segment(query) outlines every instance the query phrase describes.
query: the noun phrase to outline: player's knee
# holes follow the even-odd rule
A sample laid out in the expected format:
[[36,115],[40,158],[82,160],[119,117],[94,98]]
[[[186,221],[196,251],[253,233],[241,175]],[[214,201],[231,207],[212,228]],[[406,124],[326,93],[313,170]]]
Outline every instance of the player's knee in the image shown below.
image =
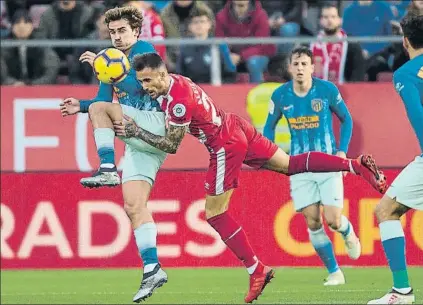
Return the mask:
[[320,217],[315,217],[305,216],[306,218],[307,227],[311,230],[314,231],[320,229],[322,227],[322,223]]
[[89,115],[91,118],[98,114],[98,113],[102,113],[106,112],[107,108],[110,103],[104,102],[93,102],[89,107],[88,111]]
[[331,229],[337,231],[341,226],[341,216],[335,215],[333,216],[326,217],[326,222]]
[[377,219],[378,223],[380,223],[387,220],[391,220],[395,215],[394,210],[395,212],[395,202],[390,198],[386,196],[384,196],[378,204],[375,209],[375,215]]
[[146,204],[143,202],[139,200],[135,200],[133,201],[129,201],[124,203],[124,210],[127,215],[131,220],[135,218],[139,215],[142,214],[144,209],[147,210]]

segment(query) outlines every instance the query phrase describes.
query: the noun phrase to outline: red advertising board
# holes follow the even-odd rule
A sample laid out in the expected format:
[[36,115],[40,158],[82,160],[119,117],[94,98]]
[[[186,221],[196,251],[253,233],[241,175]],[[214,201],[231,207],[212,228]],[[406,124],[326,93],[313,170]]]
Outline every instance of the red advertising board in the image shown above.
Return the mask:
[[[90,190],[82,188],[78,180],[85,175],[78,173],[4,173],[1,177],[1,264],[4,269],[23,268],[135,267],[141,265],[129,223],[122,207],[121,188]],[[203,183],[205,171],[161,171],[158,177],[149,205],[158,226],[158,252],[163,265],[171,267],[220,266],[239,266],[240,264],[225,246],[204,219],[204,196]],[[235,193],[229,210],[242,225],[259,257],[267,264],[275,266],[317,266],[321,264],[309,242],[304,220],[301,215],[295,213],[290,202],[288,178],[271,172],[242,171],[241,185]],[[359,177],[348,175],[345,179],[345,213],[353,224],[362,244],[362,257],[355,262],[347,257],[341,237],[327,230],[329,235],[333,237],[335,251],[341,265],[371,266],[386,265],[373,210],[380,196]],[[408,264],[413,265],[423,265],[423,212],[410,211],[403,220],[407,242]],[[390,181],[399,173],[393,170],[387,170]]]
[[[21,172],[28,171],[91,171],[98,166],[98,162],[90,124],[86,113],[63,119],[58,110],[60,101],[65,97],[88,98],[96,95],[96,86],[53,86],[7,87],[1,86],[1,170]],[[350,147],[350,156],[354,157],[363,152],[368,152],[374,155],[381,166],[388,167],[402,167],[419,154],[417,141],[407,120],[403,105],[391,84],[380,83],[376,84],[351,84],[339,86],[352,114],[354,122],[353,138]],[[184,141],[178,153],[168,157],[163,168],[168,169],[191,169],[206,168],[208,161],[207,151],[194,138],[189,136]],[[248,118],[246,110],[246,97],[252,85],[227,85],[219,87],[203,86],[216,103],[226,110]],[[121,160],[124,145],[117,139],[117,160]]]

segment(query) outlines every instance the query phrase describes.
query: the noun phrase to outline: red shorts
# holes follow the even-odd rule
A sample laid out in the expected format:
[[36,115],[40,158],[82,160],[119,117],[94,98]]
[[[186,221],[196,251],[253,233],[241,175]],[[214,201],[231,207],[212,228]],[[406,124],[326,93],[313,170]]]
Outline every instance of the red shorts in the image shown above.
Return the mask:
[[205,184],[206,193],[209,195],[219,195],[238,186],[239,174],[244,163],[254,168],[259,169],[276,153],[278,146],[256,131],[253,125],[247,121],[235,115],[230,115],[231,119],[235,120],[234,128],[231,132],[231,136],[227,142],[221,147],[210,154],[210,162]]

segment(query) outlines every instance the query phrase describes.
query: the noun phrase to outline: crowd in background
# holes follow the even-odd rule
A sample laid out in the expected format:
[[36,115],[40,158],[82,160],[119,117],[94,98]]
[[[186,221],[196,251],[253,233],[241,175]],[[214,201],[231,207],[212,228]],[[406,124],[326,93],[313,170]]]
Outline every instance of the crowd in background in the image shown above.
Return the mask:
[[[168,38],[181,38],[204,39],[211,37],[262,37],[367,36],[401,35],[399,22],[409,12],[423,14],[423,0],[359,1],[321,0],[205,0],[201,1],[185,0],[138,1],[116,0],[94,1],[59,0],[0,0],[0,33],[2,39],[24,40],[31,39],[81,39],[106,40],[110,36],[103,15],[106,10],[118,6],[129,5],[138,6],[143,12],[145,18],[139,39],[154,39],[157,52],[164,58],[170,71],[185,75],[200,83],[210,83],[211,50],[209,46],[162,46],[159,41]],[[400,43],[315,43],[311,45],[315,62],[315,75],[336,82],[383,81],[390,80],[391,74],[408,59]],[[66,47],[54,48],[31,47],[27,48],[1,48],[1,85],[76,84],[92,84],[97,82],[89,65],[78,63],[79,55],[87,50],[98,52],[99,48],[76,48]],[[258,83],[272,79],[290,79],[286,67],[286,58],[294,44],[258,44],[254,45],[220,45],[223,83],[247,82]]]

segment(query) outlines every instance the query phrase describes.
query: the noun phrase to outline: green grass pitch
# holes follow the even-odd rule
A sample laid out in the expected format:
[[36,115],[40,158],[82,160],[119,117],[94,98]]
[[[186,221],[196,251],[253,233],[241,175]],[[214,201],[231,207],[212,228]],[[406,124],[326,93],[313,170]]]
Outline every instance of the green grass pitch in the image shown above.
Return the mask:
[[[131,304],[133,295],[137,290],[140,280],[140,270],[132,269],[109,269],[105,270],[73,270],[7,271],[1,270],[1,304]],[[342,286],[334,287],[322,287],[323,279],[326,275],[325,270],[321,268],[278,268],[274,279],[255,304],[306,304],[310,303],[319,304],[365,304],[370,299],[380,297],[391,288],[391,276],[388,268],[343,268],[348,283]],[[206,269],[167,269],[169,282],[157,291],[143,304],[242,304],[248,285],[248,278],[247,273],[244,269],[238,268]],[[416,304],[422,304],[423,298],[423,267],[409,268],[409,273],[416,297]]]

